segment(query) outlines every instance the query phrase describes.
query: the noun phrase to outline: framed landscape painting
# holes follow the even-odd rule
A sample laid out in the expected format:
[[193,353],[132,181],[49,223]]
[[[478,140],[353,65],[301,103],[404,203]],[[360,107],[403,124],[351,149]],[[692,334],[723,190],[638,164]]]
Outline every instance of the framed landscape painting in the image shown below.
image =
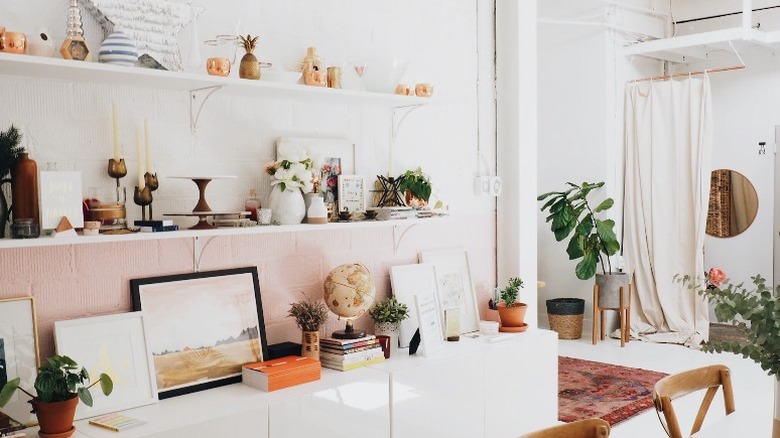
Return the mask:
[[153,359],[158,394],[161,399],[241,381],[241,366],[246,363],[265,360],[268,355],[257,268],[249,267],[130,280],[134,310],[143,310],[146,316],[147,338]]

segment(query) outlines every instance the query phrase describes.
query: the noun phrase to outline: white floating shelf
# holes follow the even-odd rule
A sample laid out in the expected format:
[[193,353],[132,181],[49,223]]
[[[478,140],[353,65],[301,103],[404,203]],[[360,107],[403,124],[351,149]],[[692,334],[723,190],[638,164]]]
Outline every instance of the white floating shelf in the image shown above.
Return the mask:
[[113,235],[102,234],[97,236],[55,237],[41,237],[33,239],[0,239],[0,250],[10,248],[44,247],[53,246],[137,241],[205,237],[245,235],[319,231],[328,231],[398,226],[403,227],[424,224],[438,224],[448,219],[448,216],[432,218],[374,221],[336,222],[325,224],[273,225],[263,226],[228,228],[219,228],[208,230],[182,230],[170,232],[140,233]]
[[758,47],[774,49],[780,47],[780,31],[766,32],[750,28],[739,27],[659,39],[639,43],[623,48],[622,54],[627,56],[636,55],[674,62],[695,62],[711,60],[720,53],[727,52],[734,56],[730,45],[730,42],[739,53]]
[[432,102],[430,98],[351,90],[325,88],[258,80],[259,81],[228,77],[219,77],[180,72],[165,71],[135,67],[127,67],[91,62],[70,61],[62,59],[0,53],[0,74],[87,83],[115,85],[120,84],[160,89],[189,91],[213,87],[221,87],[221,93],[261,98],[328,104],[340,104],[392,108],[400,108],[424,105]]

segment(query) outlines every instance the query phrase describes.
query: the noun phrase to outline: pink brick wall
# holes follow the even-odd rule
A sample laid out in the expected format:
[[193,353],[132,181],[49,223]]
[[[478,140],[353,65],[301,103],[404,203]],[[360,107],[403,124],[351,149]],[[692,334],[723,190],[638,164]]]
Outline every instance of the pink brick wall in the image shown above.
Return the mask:
[[[201,271],[257,265],[268,340],[273,343],[289,340],[299,342],[300,334],[292,319],[285,317],[289,304],[301,298],[301,293],[311,297],[320,297],[322,281],[331,268],[343,263],[360,262],[367,266],[374,276],[379,298],[390,294],[389,266],[415,263],[419,251],[461,247],[468,251],[472,274],[482,318],[486,318],[486,304],[491,290],[495,287],[496,257],[495,214],[484,214],[450,219],[411,227],[395,250],[395,241],[407,225],[399,223],[396,230],[391,226],[378,228],[202,238],[203,251]],[[41,357],[54,353],[53,321],[130,311],[132,307],[129,288],[129,279],[193,272],[193,239],[183,238],[146,241],[0,250],[0,299],[27,296],[35,296]],[[332,316],[321,332],[328,333],[343,326]],[[358,328],[372,330],[372,321],[367,315],[355,322]]]

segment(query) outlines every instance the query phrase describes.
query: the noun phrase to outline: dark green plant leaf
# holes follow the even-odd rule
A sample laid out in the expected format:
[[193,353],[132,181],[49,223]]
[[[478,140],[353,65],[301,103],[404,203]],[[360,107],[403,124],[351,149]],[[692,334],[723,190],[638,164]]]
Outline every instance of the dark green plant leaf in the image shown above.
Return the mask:
[[17,389],[20,383],[20,378],[16,378],[11,380],[6,383],[0,391],[0,407],[5,406],[10,400],[14,393]]
[[610,208],[614,205],[614,200],[611,198],[607,198],[598,205],[594,210],[595,213],[601,212],[606,210]]
[[598,260],[597,256],[595,252],[591,251],[585,253],[582,260],[576,265],[575,270],[576,277],[582,280],[586,280],[591,278],[595,276]]
[[112,380],[110,376],[104,373],[100,374],[100,383],[101,389],[104,395],[109,396],[113,391],[114,386]]
[[93,405],[93,400],[92,396],[90,392],[87,388],[82,387],[78,389],[78,396],[83,403],[90,407],[94,406]]
[[575,234],[570,240],[566,251],[569,257],[569,260],[575,260],[581,257],[583,257],[584,253],[582,246],[584,239],[581,235]]

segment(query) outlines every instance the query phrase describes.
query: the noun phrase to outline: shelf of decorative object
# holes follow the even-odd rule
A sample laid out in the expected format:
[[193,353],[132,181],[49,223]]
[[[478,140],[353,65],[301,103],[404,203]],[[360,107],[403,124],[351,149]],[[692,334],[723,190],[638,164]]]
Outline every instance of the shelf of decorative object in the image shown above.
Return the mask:
[[309,86],[261,80],[253,81],[230,77],[218,77],[201,74],[167,71],[136,67],[129,67],[91,62],[77,62],[60,59],[23,55],[0,53],[0,74],[55,80],[113,85],[119,84],[189,92],[216,89],[223,93],[235,95],[311,103],[340,104],[392,108],[415,107],[431,103],[431,98],[397,95],[393,94]]
[[102,234],[98,236],[83,236],[54,238],[46,236],[33,239],[0,239],[0,250],[8,248],[43,247],[52,246],[120,242],[185,238],[263,234],[271,234],[295,232],[328,231],[351,229],[393,227],[407,228],[421,224],[440,223],[447,220],[448,216],[419,219],[387,220],[383,221],[372,220],[341,222],[332,222],[325,224],[269,225],[246,227],[217,228],[204,230],[185,230],[165,232],[149,233],[140,232],[128,234],[116,235]]

